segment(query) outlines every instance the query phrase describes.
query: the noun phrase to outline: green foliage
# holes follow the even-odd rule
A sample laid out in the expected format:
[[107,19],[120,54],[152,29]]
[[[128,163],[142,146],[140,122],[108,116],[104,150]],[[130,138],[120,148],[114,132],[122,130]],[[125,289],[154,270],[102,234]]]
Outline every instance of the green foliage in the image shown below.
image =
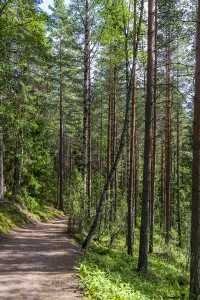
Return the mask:
[[25,225],[30,223],[30,218],[26,210],[22,209],[23,208],[19,205],[8,201],[4,201],[0,203],[0,232],[3,233],[7,233],[11,230],[19,226]]
[[55,209],[54,207],[50,206],[42,205],[44,206],[39,206],[33,210],[32,216],[38,218],[42,221],[44,222],[50,220],[52,220],[56,218],[61,217],[63,216],[63,212],[60,211]]
[[80,223],[81,213],[81,209],[80,205],[81,201],[81,198],[83,194],[83,185],[82,176],[80,172],[77,168],[74,168],[73,172],[70,177],[69,180],[67,187],[66,198],[66,211],[69,215],[69,231],[72,232],[76,232],[78,229]]
[[96,243],[92,243],[91,248],[87,255],[84,262],[80,264],[81,287],[83,290],[85,295],[89,297],[89,299],[119,299],[124,300],[141,299],[166,299],[170,298],[179,299],[188,293],[188,274],[185,269],[185,257],[183,252],[179,249],[175,247],[171,248],[170,254],[164,251],[164,246],[149,257],[149,272],[147,275],[141,274],[137,272],[137,259],[138,253],[135,251],[133,258],[122,251],[116,249],[112,249]]

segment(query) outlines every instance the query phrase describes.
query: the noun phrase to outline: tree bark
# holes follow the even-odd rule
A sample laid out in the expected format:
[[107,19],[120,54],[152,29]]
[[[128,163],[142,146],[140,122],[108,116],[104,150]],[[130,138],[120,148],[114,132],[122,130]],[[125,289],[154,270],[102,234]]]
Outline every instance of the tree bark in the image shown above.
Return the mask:
[[164,191],[165,173],[165,166],[164,162],[165,158],[164,151],[164,144],[163,139],[162,137],[161,144],[161,162],[160,179],[160,228],[163,228],[163,226],[165,223],[165,195]]
[[157,102],[157,84],[156,86],[157,78],[157,43],[156,45],[157,39],[157,1],[155,0],[155,54],[154,75],[154,92],[153,99],[154,97],[153,108],[153,135],[152,156],[152,168],[151,175],[152,173],[151,186],[151,194],[150,215],[150,224],[149,245],[149,253],[153,253],[153,249],[154,245],[153,243],[154,239],[154,208],[155,204],[156,186],[156,145],[157,125],[157,106],[156,108]]
[[83,162],[82,166],[83,182],[83,195],[81,205],[81,219],[80,230],[82,231],[84,227],[85,216],[86,212],[87,187],[87,182],[88,160],[88,121],[89,123],[88,117],[89,101],[90,81],[89,83],[90,77],[90,36],[89,15],[89,0],[85,0],[85,20],[84,24],[85,28],[85,38],[84,59],[84,76],[83,97]]
[[90,61],[89,63],[89,80],[88,103],[88,174],[87,189],[88,207],[88,217],[90,220],[91,216],[91,209],[92,205],[91,201],[92,195],[92,167],[91,162],[92,164],[91,147],[91,103],[90,86]]
[[[111,105],[111,165],[113,165],[115,159],[116,151],[116,132],[117,134],[116,127],[116,95],[117,75],[117,68],[116,63],[113,68],[113,75],[112,86]],[[116,193],[116,171],[115,173],[112,180],[111,181],[110,188],[111,186],[110,199],[110,228],[112,231],[112,224],[115,218],[115,213]]]
[[[137,140],[137,136],[135,133],[135,211],[134,220],[135,228],[137,225],[137,220],[138,208],[138,204],[139,188],[139,166],[140,162],[138,141]],[[136,131],[135,132],[136,134]]]
[[171,194],[170,196],[171,188],[170,184],[171,176],[171,88],[170,67],[171,61],[169,44],[167,48],[166,67],[166,110],[165,131],[165,195],[166,203],[165,201],[166,206],[165,211],[165,243],[168,244],[170,239],[171,221]]
[[59,206],[60,210],[64,211],[64,129],[63,110],[63,96],[62,71],[62,56],[61,52],[62,50],[60,45],[60,67],[59,65],[60,71],[59,69],[60,77],[60,100],[60,144],[59,163],[59,183],[60,187],[59,192]]
[[[134,222],[134,218],[133,213],[134,215],[135,201],[135,134],[136,112],[136,60],[133,66],[133,78],[132,95],[131,112],[131,116],[130,143],[130,170],[128,186],[129,186],[128,191],[128,233],[127,238],[128,254],[132,255],[133,253],[133,244]],[[133,53],[135,50],[136,38],[136,0],[134,2],[134,26],[133,31],[134,29]],[[134,53],[133,54],[134,57]]]
[[99,152],[99,174],[102,175],[103,171],[102,165],[103,157],[102,159],[103,151],[103,100],[101,95],[101,107],[100,122],[100,144],[99,149],[100,147]]
[[178,234],[178,244],[180,248],[182,244],[182,240],[181,221],[181,205],[180,186],[180,136],[179,138],[180,133],[180,129],[179,110],[179,101],[177,101],[177,121],[176,119],[177,127],[177,138],[176,145],[177,143],[176,156],[176,167],[177,185],[177,216]]
[[[109,79],[109,94],[108,113],[108,118],[107,137],[107,180],[108,180],[111,167],[111,129],[112,123],[111,118],[111,114],[112,108],[111,110],[112,102],[112,73],[111,60],[110,58],[110,62]],[[108,188],[108,192],[106,196],[105,210],[104,227],[107,228],[108,223],[108,219],[109,211],[108,213],[109,208],[110,196],[110,189],[109,191],[110,185]]]
[[141,220],[140,235],[139,255],[138,266],[138,271],[147,272],[148,264],[148,236],[149,214],[149,208],[151,184],[151,160],[152,138],[152,126],[153,104],[153,71],[154,63],[153,50],[154,52],[153,46],[154,24],[154,0],[149,0],[148,3],[148,49],[147,72],[147,94],[145,108],[145,130],[144,153],[143,181],[142,202]]

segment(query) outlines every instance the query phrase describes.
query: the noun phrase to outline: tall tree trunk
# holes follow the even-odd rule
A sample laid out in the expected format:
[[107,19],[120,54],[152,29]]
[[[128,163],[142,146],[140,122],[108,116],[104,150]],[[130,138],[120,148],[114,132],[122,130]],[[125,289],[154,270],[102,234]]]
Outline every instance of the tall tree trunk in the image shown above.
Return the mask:
[[[128,233],[127,238],[128,254],[132,255],[133,253],[133,248],[132,250],[133,244],[134,223],[134,219],[133,215],[135,210],[135,134],[136,112],[136,62],[135,60],[133,67],[133,76],[132,97],[131,112],[131,116],[130,143],[130,169],[129,180],[128,185],[129,183],[128,196]],[[133,29],[134,31],[133,52],[135,51],[136,37],[136,0],[134,2],[134,27]],[[134,53],[133,53],[133,57],[134,57]]]
[[82,169],[83,177],[83,195],[81,205],[81,215],[82,213],[81,219],[80,230],[82,231],[84,227],[84,223],[86,210],[87,188],[87,182],[88,160],[88,127],[89,122],[88,118],[89,100],[89,95],[90,87],[89,89],[90,81],[89,83],[90,77],[90,35],[89,14],[89,0],[85,0],[85,23],[84,21],[85,29],[85,38],[84,59],[84,77],[83,98],[83,165]]
[[162,137],[161,144],[161,162],[160,179],[160,228],[163,228],[163,226],[165,223],[165,195],[164,190],[165,174],[164,169],[165,171],[165,166],[164,162],[165,158],[164,153],[164,144],[163,139]]
[[[90,242],[97,227],[99,219],[100,219],[102,212],[102,207],[105,199],[108,192],[109,187],[117,168],[122,152],[126,143],[127,129],[127,125],[129,114],[129,110],[131,91],[131,86],[133,78],[133,69],[132,69],[129,83],[129,87],[127,95],[126,104],[126,108],[124,121],[123,128],[120,140],[119,148],[118,148],[114,163],[111,168],[109,175],[103,189],[98,205],[95,218],[87,236],[82,245],[83,250],[84,249],[88,249],[87,248]],[[144,2],[143,0],[141,2],[140,17],[138,26],[137,31],[137,40],[135,48],[136,49],[135,54],[135,56],[133,60],[133,63],[135,63],[137,55],[138,45],[140,38],[140,32],[143,14]]]
[[[127,187],[127,209],[128,207],[127,216],[127,236],[126,240],[127,244],[127,250],[128,254],[132,255],[132,234],[130,234],[130,230],[132,232],[129,221],[131,219],[132,213],[132,209],[131,212],[131,216],[129,212],[132,207],[132,205],[130,202],[129,193],[129,189],[130,169],[130,133],[131,135],[130,128],[130,113],[129,113],[127,125],[127,146],[125,159],[126,161],[124,170],[126,175],[124,176],[125,180],[126,181],[122,184]],[[128,35],[126,23],[124,18],[124,26],[125,40],[125,44],[126,64],[126,95],[128,94],[129,86],[129,58],[128,39]]]
[[62,57],[61,53],[62,49],[60,49],[60,91],[60,144],[59,163],[59,183],[60,187],[59,200],[59,207],[63,212],[64,208],[64,129],[63,110],[63,92],[62,73]]
[[178,234],[178,238],[179,242],[178,243],[181,248],[182,243],[182,239],[181,222],[181,206],[180,187],[180,139],[179,134],[180,136],[180,130],[179,109],[179,101],[177,101],[177,114],[176,118],[177,118],[176,122],[177,128],[176,146],[177,146],[176,151],[176,167],[177,185],[177,216]]
[[[116,95],[117,75],[117,68],[116,63],[113,68],[113,75],[112,86],[111,105],[111,165],[115,164],[114,163],[116,152]],[[110,188],[111,186],[110,201],[110,227],[112,230],[112,224],[114,220],[114,209],[116,201],[116,195],[115,191],[116,185],[116,173],[115,173],[112,180],[111,181]]]
[[102,161],[103,161],[102,157],[103,153],[103,103],[102,94],[101,96],[101,107],[100,122],[100,144],[99,149],[100,147],[99,152],[99,172],[101,176],[103,171],[102,168]]
[[145,109],[145,130],[144,153],[143,181],[142,202],[141,220],[140,235],[139,255],[138,266],[138,271],[147,272],[148,264],[148,236],[149,214],[149,208],[151,184],[151,161],[152,139],[152,124],[153,108],[152,110],[153,102],[153,75],[154,61],[153,54],[154,50],[153,48],[154,26],[154,0],[149,0],[148,3],[148,50],[147,73],[147,93]]
[[166,203],[165,201],[166,206],[165,211],[165,243],[168,244],[170,239],[171,221],[171,194],[170,196],[171,191],[170,187],[171,173],[171,87],[170,68],[171,60],[170,49],[169,44],[167,48],[166,67],[166,110],[165,131],[165,197]]
[[[112,103],[112,95],[111,91],[112,83],[112,73],[111,60],[110,58],[110,62],[109,79],[109,94],[108,113],[108,118],[107,137],[107,180],[108,180],[111,167],[111,128],[112,124],[111,115],[112,107],[111,109]],[[109,188],[111,187],[108,187],[108,191],[105,204],[105,212],[104,227],[107,228],[108,223],[108,219],[109,211],[108,213],[110,198],[110,192]]]
[[140,164],[139,160],[140,156],[139,158],[139,148],[137,139],[136,130],[135,133],[135,211],[134,220],[135,228],[137,225],[137,220],[138,208],[138,204],[139,188],[139,162]]
[[87,189],[88,207],[88,216],[89,220],[91,217],[91,209],[92,203],[91,204],[92,193],[92,189],[91,191],[92,185],[92,168],[91,164],[92,160],[91,153],[91,103],[90,86],[90,62],[89,65],[89,84],[88,88],[89,88],[88,94],[89,92],[88,99],[88,174]]
[[191,230],[191,255],[190,278],[190,300],[200,300],[200,116],[200,55],[200,0],[198,0],[197,28],[196,45],[196,60],[195,83],[194,113],[193,134],[193,155],[192,178],[192,207]]
[[153,249],[154,245],[153,246],[154,232],[154,208],[155,204],[156,184],[156,177],[155,179],[156,171],[156,145],[157,125],[157,100],[157,84],[156,86],[157,78],[157,43],[156,45],[157,39],[157,1],[155,0],[155,54],[154,75],[154,90],[153,117],[153,135],[152,156],[152,168],[151,175],[152,173],[151,184],[151,193],[150,214],[150,225],[149,246],[149,253],[153,253]]

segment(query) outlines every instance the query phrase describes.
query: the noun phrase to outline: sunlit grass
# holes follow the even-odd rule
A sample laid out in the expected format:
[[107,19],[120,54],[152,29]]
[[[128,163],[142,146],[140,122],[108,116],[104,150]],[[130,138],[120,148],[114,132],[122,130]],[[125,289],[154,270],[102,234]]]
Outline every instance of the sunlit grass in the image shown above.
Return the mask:
[[[121,246],[126,243],[120,239],[119,239],[112,248],[106,247],[104,240],[103,244],[95,242],[92,243],[90,249],[86,255],[85,260],[80,265],[81,288],[86,296],[90,299],[100,299],[104,300],[111,299],[127,300],[138,299],[184,299],[188,293],[188,287],[189,275],[186,269],[186,258],[183,251],[179,248],[172,245],[168,254],[166,247],[164,250],[164,244],[159,248],[156,244],[155,253],[149,255],[149,259],[148,274],[144,275],[137,272],[138,247],[134,246],[134,254],[132,257],[126,254],[125,249],[121,250],[114,248],[119,243]],[[161,245],[160,237],[156,237],[156,239]]]
[[50,206],[35,204],[35,206],[31,208],[29,207],[19,205],[21,204],[16,204],[9,201],[3,201],[5,202],[1,203],[0,210],[0,232],[3,233],[7,233],[13,229],[14,229],[21,226],[30,224],[33,220],[37,220],[46,221],[54,219],[63,215],[63,213]]

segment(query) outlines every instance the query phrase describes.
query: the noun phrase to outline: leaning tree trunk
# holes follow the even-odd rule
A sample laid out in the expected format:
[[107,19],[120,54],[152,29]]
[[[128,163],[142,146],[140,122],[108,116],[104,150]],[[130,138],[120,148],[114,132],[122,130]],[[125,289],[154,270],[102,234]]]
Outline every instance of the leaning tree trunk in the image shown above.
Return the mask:
[[[133,76],[133,70],[132,68],[129,84],[129,89],[127,95],[126,104],[126,108],[124,121],[122,133],[121,135],[119,147],[116,155],[114,163],[111,168],[109,175],[103,189],[97,208],[96,215],[94,219],[93,223],[86,238],[83,243],[82,246],[83,249],[87,249],[97,227],[97,226],[102,214],[102,209],[104,201],[108,192],[109,187],[112,180],[116,171],[122,152],[126,143],[127,129],[127,124],[129,116],[129,107],[131,95],[131,87]],[[140,32],[143,14],[144,2],[143,0],[141,2],[140,18],[137,30],[137,39],[135,48],[136,50],[134,55],[133,64],[134,66],[136,59],[137,55],[138,45],[140,37]]]
[[190,300],[200,300],[200,116],[200,55],[200,0],[198,0],[197,30],[196,43],[196,60],[195,83],[194,113],[193,134],[193,156],[192,179],[192,207],[191,230],[191,255],[190,278]]
[[153,101],[153,69],[154,65],[153,52],[154,51],[153,46],[154,24],[154,0],[149,0],[148,3],[148,50],[147,73],[147,93],[145,109],[145,130],[144,153],[143,181],[142,202],[141,222],[140,233],[139,260],[138,261],[138,271],[147,272],[148,262],[148,235],[149,213],[149,208],[151,184],[151,160],[152,138],[152,121],[153,111],[152,107]]

